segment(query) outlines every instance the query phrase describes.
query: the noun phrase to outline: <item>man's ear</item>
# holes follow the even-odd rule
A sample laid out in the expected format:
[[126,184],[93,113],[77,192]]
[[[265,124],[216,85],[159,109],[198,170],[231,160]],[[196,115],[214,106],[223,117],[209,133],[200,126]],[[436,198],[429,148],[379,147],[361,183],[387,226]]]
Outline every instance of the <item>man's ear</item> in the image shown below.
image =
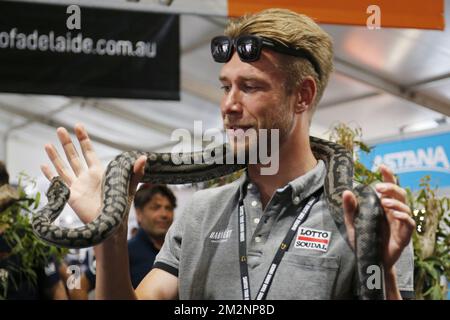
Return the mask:
[[311,76],[307,76],[302,82],[297,89],[297,103],[295,109],[295,113],[302,113],[311,109],[313,103],[315,99],[317,91],[317,86],[315,80]]
[[141,209],[137,208],[135,208],[136,218],[137,221],[140,225],[141,221],[141,218],[142,214]]

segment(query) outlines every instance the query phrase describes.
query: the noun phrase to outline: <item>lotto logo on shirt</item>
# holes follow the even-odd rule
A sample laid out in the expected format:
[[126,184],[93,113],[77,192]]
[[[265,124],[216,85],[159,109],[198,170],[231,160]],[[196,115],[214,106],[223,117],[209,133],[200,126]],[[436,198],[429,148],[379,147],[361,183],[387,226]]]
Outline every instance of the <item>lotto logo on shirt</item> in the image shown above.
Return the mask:
[[327,231],[301,227],[298,232],[295,244],[295,248],[307,249],[312,250],[317,250],[325,252],[327,251],[331,236],[331,232]]

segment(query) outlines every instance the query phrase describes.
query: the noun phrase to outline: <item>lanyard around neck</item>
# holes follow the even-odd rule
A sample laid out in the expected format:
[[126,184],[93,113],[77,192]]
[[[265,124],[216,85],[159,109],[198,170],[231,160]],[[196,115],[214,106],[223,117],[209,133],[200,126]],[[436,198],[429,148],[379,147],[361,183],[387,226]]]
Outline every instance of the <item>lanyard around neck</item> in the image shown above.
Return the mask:
[[[323,191],[323,187],[315,192],[303,202],[304,204],[302,209],[294,221],[291,227],[287,233],[284,239],[278,248],[276,253],[257,295],[255,300],[264,300],[266,297],[272,283],[273,278],[282,259],[296,233],[299,227],[306,219],[314,204],[319,200],[320,196]],[[242,295],[244,300],[251,300],[249,276],[247,260],[246,228],[246,217],[243,200],[242,198],[239,203],[238,211],[239,217],[238,225],[239,243],[239,257],[241,280]]]

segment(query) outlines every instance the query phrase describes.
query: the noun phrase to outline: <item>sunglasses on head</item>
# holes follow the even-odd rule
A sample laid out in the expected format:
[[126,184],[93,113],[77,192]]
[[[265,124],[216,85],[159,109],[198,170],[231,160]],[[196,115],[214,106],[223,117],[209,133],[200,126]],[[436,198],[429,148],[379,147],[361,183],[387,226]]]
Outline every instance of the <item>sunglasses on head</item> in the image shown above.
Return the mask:
[[219,63],[226,63],[231,59],[234,47],[235,48],[241,61],[246,62],[253,62],[259,60],[263,46],[264,47],[279,53],[304,58],[308,60],[312,65],[320,78],[321,74],[318,62],[311,54],[310,52],[304,49],[295,49],[284,45],[276,41],[266,38],[253,35],[244,35],[233,39],[226,36],[216,36],[211,41],[211,52],[214,60]]

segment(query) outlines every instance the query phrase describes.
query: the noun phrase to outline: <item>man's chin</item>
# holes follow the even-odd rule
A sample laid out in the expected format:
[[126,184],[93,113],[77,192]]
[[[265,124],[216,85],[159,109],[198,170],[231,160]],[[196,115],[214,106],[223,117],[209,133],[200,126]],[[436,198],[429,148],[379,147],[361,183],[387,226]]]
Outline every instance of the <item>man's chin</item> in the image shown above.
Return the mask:
[[233,154],[236,155],[243,152],[245,154],[247,154],[249,149],[249,145],[248,142],[231,142],[230,145],[233,151]]
[[167,233],[168,229],[162,228],[156,228],[158,229],[154,229],[145,232],[151,237],[154,238],[158,238],[165,237],[166,233]]
[[255,143],[250,143],[246,142],[248,143],[231,143],[231,147],[233,152],[235,163],[241,164],[243,161],[248,164],[253,164],[257,162],[258,157],[257,148],[257,144]]

